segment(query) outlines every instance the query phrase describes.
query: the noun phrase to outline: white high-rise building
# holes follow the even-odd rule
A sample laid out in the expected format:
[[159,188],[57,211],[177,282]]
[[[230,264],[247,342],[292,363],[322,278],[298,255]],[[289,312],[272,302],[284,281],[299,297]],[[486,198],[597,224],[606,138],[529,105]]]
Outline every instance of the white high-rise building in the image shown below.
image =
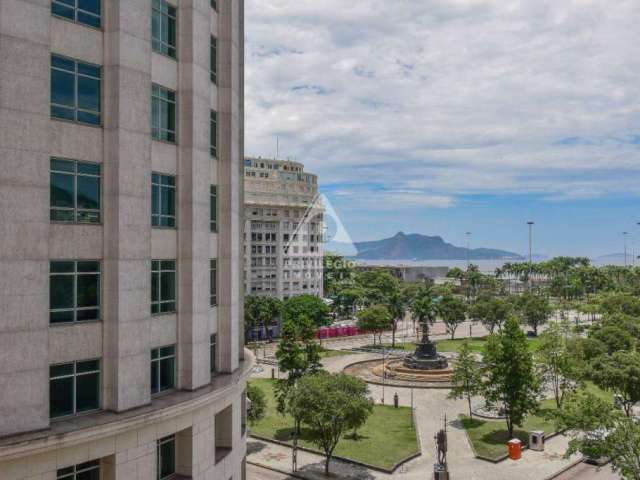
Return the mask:
[[243,209],[243,0],[0,0],[0,480],[153,480],[173,478],[235,480],[244,479],[246,382],[254,360],[243,347],[242,213]]
[[317,176],[304,171],[304,165],[297,162],[256,158],[245,158],[245,295],[266,295],[285,299],[295,295],[307,294],[323,297],[323,235],[324,209],[317,192]]

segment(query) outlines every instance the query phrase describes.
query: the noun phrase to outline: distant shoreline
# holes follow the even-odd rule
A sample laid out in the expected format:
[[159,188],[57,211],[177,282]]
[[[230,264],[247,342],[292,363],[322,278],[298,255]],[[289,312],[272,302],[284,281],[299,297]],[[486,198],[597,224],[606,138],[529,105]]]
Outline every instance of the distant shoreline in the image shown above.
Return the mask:
[[[460,268],[465,270],[467,265],[467,260],[452,260],[448,259],[434,260],[386,260],[378,259],[374,260],[368,259],[349,259],[357,265],[374,266],[416,266]],[[476,265],[482,273],[494,273],[496,268],[500,268],[506,263],[524,263],[528,260],[498,259],[492,260],[470,260],[469,263]],[[593,266],[615,265],[620,266],[624,265],[622,259],[618,262],[613,262],[609,261],[601,262],[596,259],[591,259]],[[533,259],[534,264],[546,260],[544,259]]]

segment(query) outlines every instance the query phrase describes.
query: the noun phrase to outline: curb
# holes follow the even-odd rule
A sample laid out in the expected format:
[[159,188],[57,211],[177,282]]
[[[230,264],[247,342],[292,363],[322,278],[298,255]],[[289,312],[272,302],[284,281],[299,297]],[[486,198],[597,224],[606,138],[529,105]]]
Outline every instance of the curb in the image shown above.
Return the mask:
[[[422,390],[439,389],[451,389],[453,384],[433,385],[395,385],[391,383],[374,380],[370,380],[359,377],[354,375],[355,378],[359,378],[369,384],[388,387],[391,388],[406,388],[408,389],[413,388]],[[362,360],[355,362],[349,364],[342,368],[341,372],[344,373],[345,369],[355,366],[371,362],[377,359],[370,359],[368,360]],[[388,358],[398,359],[403,357],[395,355]]]
[[544,478],[543,480],[552,480],[556,478],[578,465],[584,462],[584,458],[579,458],[568,465],[564,467],[560,470]]
[[[419,451],[408,456],[402,459],[391,467],[390,469],[371,465],[365,463],[339,456],[333,454],[332,458],[343,462],[363,467],[372,470],[387,474],[392,474],[402,465],[422,455],[420,449]],[[250,434],[249,436],[254,439],[282,446],[290,449],[293,447],[285,442],[280,441],[264,437],[258,435]],[[325,457],[323,453],[309,448],[298,446],[298,449],[305,452]],[[416,434],[418,437],[418,443],[420,446],[420,441],[417,429],[416,430]],[[286,474],[290,474],[289,472],[285,472]],[[297,477],[301,479],[305,477]],[[273,469],[280,472],[278,469]],[[262,464],[258,464],[257,465],[262,466]]]
[[293,477],[302,480],[307,480],[307,478],[299,475],[297,472],[290,472],[280,469],[259,463],[248,460],[245,462],[250,465],[257,466],[257,467],[266,469],[289,477]]
[[[475,458],[491,463],[496,464],[508,459],[509,457],[508,453],[497,457],[486,457],[478,454],[475,449],[474,445],[469,436],[467,429],[463,427],[467,441],[473,453]],[[557,431],[545,436],[545,442],[551,439],[564,433],[564,431]],[[564,470],[555,473],[554,476],[548,477],[544,480],[552,479],[564,471]],[[523,452],[529,449],[528,445],[524,445],[524,441],[521,450]],[[570,465],[567,469],[573,467],[576,463],[575,463]],[[577,463],[584,461],[581,458]],[[459,416],[457,420],[461,420],[461,416]]]

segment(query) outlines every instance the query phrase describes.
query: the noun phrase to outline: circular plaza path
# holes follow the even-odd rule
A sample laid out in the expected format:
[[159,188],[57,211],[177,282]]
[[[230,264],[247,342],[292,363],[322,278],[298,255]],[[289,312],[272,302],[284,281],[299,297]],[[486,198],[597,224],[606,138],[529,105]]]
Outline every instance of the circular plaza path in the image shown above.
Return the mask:
[[[578,456],[567,459],[562,458],[568,442],[564,436],[557,436],[547,441],[545,452],[524,450],[521,461],[506,460],[495,464],[475,458],[464,431],[457,420],[458,416],[468,411],[465,400],[452,400],[447,398],[448,389],[413,389],[413,403],[421,447],[421,456],[405,464],[392,475],[371,471],[354,471],[347,465],[341,465],[338,461],[334,466],[339,478],[384,479],[388,478],[413,480],[433,478],[433,466],[435,459],[434,435],[443,425],[445,413],[447,417],[448,447],[448,463],[452,480],[545,480],[576,461]],[[253,450],[250,445],[248,461],[284,471],[290,471],[290,450],[285,447],[267,444]],[[378,354],[366,353],[354,353],[323,359],[323,365],[330,372],[340,372],[348,365],[358,361],[380,358]],[[393,405],[393,396],[397,392],[401,406],[411,406],[412,391],[408,388],[385,386],[384,391],[384,404]],[[322,478],[316,473],[321,457],[308,454],[301,458],[303,465],[308,464],[308,478]],[[352,348],[357,342],[370,343],[370,339],[326,343],[325,348],[341,349]],[[384,386],[369,384],[370,392],[376,403],[382,403]],[[468,334],[468,325],[462,325],[456,338],[461,338]],[[255,376],[268,377],[271,373],[271,366],[265,365],[263,371]],[[434,339],[447,338],[439,333],[440,327],[436,324]],[[474,335],[480,334],[481,327],[474,327]]]

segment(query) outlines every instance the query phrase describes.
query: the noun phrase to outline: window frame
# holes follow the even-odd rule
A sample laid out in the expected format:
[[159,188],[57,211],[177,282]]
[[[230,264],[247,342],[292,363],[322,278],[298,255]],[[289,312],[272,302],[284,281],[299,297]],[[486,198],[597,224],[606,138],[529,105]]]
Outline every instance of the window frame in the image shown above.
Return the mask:
[[[68,325],[82,323],[97,322],[101,321],[102,315],[101,301],[102,299],[101,291],[102,283],[102,266],[100,260],[49,260],[49,326],[64,325]],[[68,276],[73,276],[73,307],[69,308],[51,308],[51,285],[53,276],[63,277]],[[79,275],[97,275],[97,305],[88,307],[78,307],[78,279]],[[73,311],[73,321],[52,321],[52,313],[67,312]],[[52,268],[54,263],[73,263],[73,272],[52,272]],[[89,311],[92,310],[98,310],[97,318],[85,320],[78,320],[78,311]],[[97,263],[97,270],[78,272],[78,263]]]
[[210,64],[209,68],[210,74],[210,81],[215,85],[217,85],[218,59],[217,37],[211,34],[210,39]]
[[[178,7],[165,0],[151,0],[152,11],[151,20],[151,36],[152,50],[157,53],[173,59],[177,61],[177,52],[179,35],[177,18],[178,14]],[[168,37],[169,27],[172,20],[173,22],[173,29],[175,33],[175,44],[171,44]],[[154,19],[158,15],[159,29],[159,37],[154,36]]]
[[[154,274],[157,274],[157,285],[158,299],[154,302],[153,295],[153,284],[151,290],[151,301],[150,308],[152,316],[167,314],[172,314],[177,312],[177,262],[173,259],[151,259],[151,281],[154,282]],[[162,273],[173,273],[174,277],[174,284],[173,289],[175,298],[167,300],[163,299],[162,290]],[[162,304],[170,304],[173,303],[173,308],[170,310],[162,311]],[[164,268],[163,264],[167,262],[173,262],[173,268]],[[154,305],[158,306],[158,310],[154,312]],[[157,268],[153,267],[157,264]]]
[[[152,228],[169,229],[177,229],[177,193],[176,176],[156,172],[152,172],[151,189],[152,200],[151,223]],[[162,211],[163,197],[168,194],[167,190],[173,190],[173,215],[163,213]],[[154,187],[157,187],[158,191],[158,213],[153,213],[153,207]],[[163,219],[173,220],[173,225],[163,225],[162,222]],[[171,183],[164,183],[163,179],[171,179]],[[157,219],[157,223],[154,223],[154,219]]]
[[78,474],[82,474],[87,472],[96,471],[98,472],[98,478],[100,478],[100,460],[98,459],[62,468],[58,468],[56,471],[56,480],[76,480]]
[[[58,157],[50,157],[50,178],[49,182],[50,194],[49,218],[51,223],[93,225],[100,225],[102,222],[102,166],[100,163],[83,161]],[[52,205],[51,193],[53,174],[58,175],[65,175],[73,177],[73,207],[61,207]],[[82,208],[78,208],[78,177],[98,178],[98,209]],[[70,221],[52,218],[53,211],[69,211],[73,213],[73,220]],[[55,170],[53,164],[55,162],[63,162],[73,164],[73,171]],[[78,167],[84,165],[97,167],[99,174],[80,173]],[[97,214],[97,221],[83,221],[79,220],[79,213]]]
[[213,233],[218,233],[218,202],[217,185],[210,185],[210,231]]
[[[102,366],[100,357],[91,359],[50,364],[49,368],[69,365],[73,365],[73,373],[52,377],[49,372],[49,387],[51,391],[51,381],[72,378],[73,378],[72,389],[73,409],[73,413],[65,415],[51,416],[51,396],[49,396],[49,416],[50,420],[58,420],[93,413],[101,410],[102,398],[101,392],[102,388]],[[94,375],[97,374],[99,388],[97,392],[97,401],[98,407],[94,409],[77,412],[77,377],[82,376]],[[98,369],[85,372],[78,372],[78,363],[98,362]]]
[[[153,371],[153,366],[154,362],[157,363],[157,375],[156,382],[158,387],[157,391],[153,392],[153,383],[150,384],[150,392],[152,397],[154,397],[173,390],[176,388],[177,380],[177,361],[176,344],[153,348],[151,349],[150,356],[150,362],[149,366],[150,370],[150,376]],[[173,372],[172,373],[173,383],[170,387],[162,389],[160,388],[162,373],[161,367],[162,365],[162,360],[172,359]],[[161,351],[167,348],[172,348],[172,354],[162,356]],[[154,359],[154,352],[157,352],[157,355]]]
[[217,364],[217,333],[210,334],[210,373],[212,377],[218,373]]
[[218,271],[217,258],[210,259],[210,307],[218,307]]
[[[97,0],[99,4],[98,6],[99,14],[81,8],[78,4],[78,0],[74,0],[74,7],[59,0],[51,0],[51,13],[55,18],[59,18],[63,20],[70,21],[93,29],[102,30],[102,7],[103,3],[101,0]],[[59,5],[65,8],[73,10],[73,19],[54,12],[54,5]],[[98,18],[98,25],[93,25],[82,21],[78,19],[78,15],[79,11],[82,14]]]
[[219,158],[218,157],[218,112],[215,110],[210,110],[210,156],[215,159]]
[[[102,66],[79,60],[52,52],[50,53],[50,85],[49,92],[50,118],[95,127],[102,127]],[[74,80],[73,90],[74,96],[74,105],[72,108],[67,105],[53,103],[53,78],[52,71],[54,70],[69,74],[73,74]],[[93,79],[98,81],[98,110],[96,111],[86,109],[78,107],[78,100],[79,96],[78,91],[78,77]],[[73,71],[57,66],[53,65],[54,56],[63,61],[74,62],[74,67]],[[97,123],[86,122],[78,119],[78,112],[85,113],[97,116],[98,120]],[[95,77],[86,73],[79,73],[79,65],[83,65],[98,69],[99,75]],[[69,110],[73,111],[73,119],[58,116],[53,113],[54,108]]]
[[[177,92],[171,89],[156,83],[152,83],[151,94],[151,135],[154,140],[165,142],[173,144],[177,144],[177,132],[178,128],[177,121]],[[162,127],[162,106],[163,102],[173,106],[173,130]],[[157,114],[154,116],[154,105],[157,101]],[[169,98],[172,93],[173,100]],[[157,126],[153,125],[157,120]],[[170,110],[167,106],[167,112]]]
[[[157,452],[156,458],[157,476],[157,480],[164,480],[172,478],[176,473],[177,456],[176,439],[176,434],[171,434],[156,440]],[[173,444],[173,471],[165,476],[161,476],[161,468],[162,464],[161,451],[161,447],[166,444]]]

